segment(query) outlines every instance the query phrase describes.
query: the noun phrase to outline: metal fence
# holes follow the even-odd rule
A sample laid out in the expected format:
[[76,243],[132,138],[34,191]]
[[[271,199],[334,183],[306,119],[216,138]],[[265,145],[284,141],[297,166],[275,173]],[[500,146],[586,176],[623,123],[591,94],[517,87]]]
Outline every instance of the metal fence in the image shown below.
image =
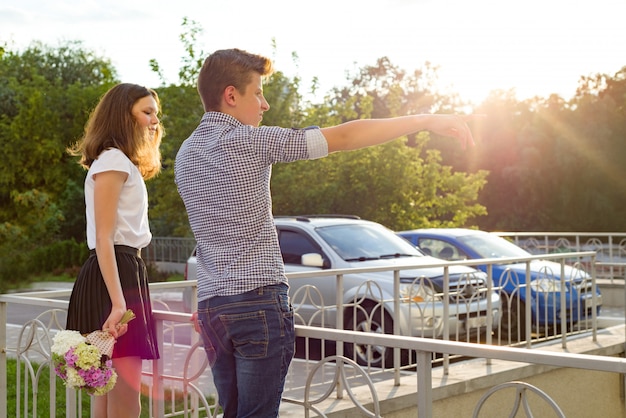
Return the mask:
[[[523,350],[500,347],[511,342],[500,339],[501,330],[487,333],[483,344],[474,344],[464,340],[457,341],[459,334],[444,326],[442,338],[423,338],[398,334],[399,323],[383,329],[384,333],[358,332],[343,329],[344,322],[339,313],[327,328],[310,326],[306,323],[297,324],[297,335],[307,340],[316,339],[334,343],[334,353],[325,353],[321,347],[317,359],[309,355],[310,347],[306,347],[304,361],[293,361],[289,377],[291,386],[294,379],[300,379],[299,388],[307,386],[319,367],[331,368],[330,377],[324,375],[322,380],[337,379],[337,367],[347,364],[360,376],[351,383],[343,380],[332,386],[338,388],[337,397],[342,398],[345,385],[371,385],[373,380],[393,380],[396,386],[401,384],[401,375],[414,374],[417,367],[419,416],[429,417],[432,413],[432,397],[429,380],[433,363],[440,362],[444,370],[449,370],[451,356],[464,356],[507,359],[522,362],[626,372],[625,360],[540,352],[535,343],[551,340],[560,341],[563,348],[568,348],[568,337],[574,334],[585,335],[593,341],[597,341],[597,320],[595,307],[600,301],[595,296],[591,298],[590,316],[576,318],[570,325],[546,333],[532,328],[530,303],[516,316],[524,319],[528,338],[521,341]],[[217,395],[212,387],[210,372],[206,367],[205,356],[189,323],[190,314],[178,312],[171,301],[180,300],[181,288],[196,286],[195,281],[151,284],[162,356],[144,373],[151,399],[150,415],[160,417],[182,415],[189,411],[208,411],[207,415],[216,416],[215,400]],[[25,376],[17,394],[24,416],[28,416],[38,395],[36,388],[41,368],[50,367],[50,343],[53,332],[61,327],[58,315],[66,310],[70,290],[0,295],[0,369],[6,371],[7,352],[19,358],[18,369],[23,366]],[[49,309],[22,326],[13,346],[7,345],[7,307],[8,303],[43,307]],[[389,270],[389,268],[375,268],[293,273],[288,274],[291,283],[322,275],[334,275],[338,289],[346,289],[346,277],[359,272],[366,273]],[[339,298],[332,301],[320,301],[320,315],[330,312],[340,313],[351,309],[363,312],[363,323],[369,328],[376,319],[376,310],[363,311],[357,300],[346,304]],[[394,274],[394,288],[399,289],[400,270],[429,267],[446,269],[459,264],[473,265],[515,261],[528,264],[540,256],[532,256],[524,259],[487,260],[437,263],[392,269]],[[383,362],[380,367],[373,367],[369,360],[364,363],[348,347],[362,347],[366,359],[372,359],[374,353],[385,347],[393,352],[390,362]],[[77,411],[77,394],[69,390],[65,400],[57,400],[51,389],[50,405],[64,401],[69,408],[68,417]],[[1,373],[0,380],[0,416],[6,416],[7,373]],[[388,300],[380,301],[379,308],[394,306],[398,313],[400,304],[413,303],[404,296],[396,294]],[[593,251],[573,254],[552,254],[542,257],[564,262],[572,257],[581,258],[594,257]],[[444,311],[451,312],[455,297],[447,286],[439,297],[446,306]],[[298,310],[315,289],[311,288],[293,301],[296,317],[301,316]],[[302,405],[306,411],[314,411],[315,406],[291,395],[288,390],[286,402]],[[174,401],[173,392],[184,395],[183,408]],[[556,314],[563,319],[567,316],[568,305],[562,305]],[[402,352],[413,353],[412,359],[403,358]],[[590,287],[595,290],[595,279],[592,272]],[[528,285],[522,291],[531,292]],[[555,297],[547,292],[545,297]],[[53,406],[49,416],[54,416]]]
[[[626,232],[622,233],[540,232],[494,232],[494,234],[511,239],[517,245],[525,249],[534,255],[555,253],[570,252],[592,251],[596,252],[596,274],[598,279],[621,280],[626,276],[626,267],[618,265],[626,263]],[[163,237],[153,237],[151,243],[143,252],[143,258],[150,262],[186,263],[195,246],[195,239],[191,238]]]
[[149,246],[142,250],[142,258],[148,263],[164,262],[165,263],[180,263],[184,265],[195,247],[195,239],[191,238],[167,237],[153,237]]
[[590,251],[596,252],[596,274],[598,279],[623,280],[626,275],[626,233],[596,233],[590,232],[586,233],[576,232],[494,232],[500,236],[510,238],[517,245],[527,250],[532,254],[543,254],[569,252]]

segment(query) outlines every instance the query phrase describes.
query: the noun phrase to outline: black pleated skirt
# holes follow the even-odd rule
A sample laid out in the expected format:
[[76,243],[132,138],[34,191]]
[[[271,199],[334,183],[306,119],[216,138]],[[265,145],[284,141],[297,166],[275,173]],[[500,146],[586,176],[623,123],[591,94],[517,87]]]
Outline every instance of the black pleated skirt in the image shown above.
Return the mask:
[[[138,250],[127,246],[116,245],[115,249],[118,268],[121,284],[127,306],[137,317],[128,323],[128,332],[118,338],[113,351],[113,358],[133,356],[137,356],[143,359],[158,359],[159,355],[154,321],[152,311],[146,267]],[[72,290],[68,309],[66,329],[79,331],[82,335],[97,330],[101,330],[103,325],[111,310],[112,304],[95,255],[93,250],[90,256],[81,269]]]

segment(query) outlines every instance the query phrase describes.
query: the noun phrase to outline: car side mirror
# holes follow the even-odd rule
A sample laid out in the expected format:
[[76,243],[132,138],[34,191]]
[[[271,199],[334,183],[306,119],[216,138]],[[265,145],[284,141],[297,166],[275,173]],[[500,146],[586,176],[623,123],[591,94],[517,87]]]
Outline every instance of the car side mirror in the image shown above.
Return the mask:
[[301,257],[301,263],[303,266],[314,267],[318,267],[323,268],[324,266],[324,261],[321,255],[317,253],[306,253],[308,254],[303,254]]

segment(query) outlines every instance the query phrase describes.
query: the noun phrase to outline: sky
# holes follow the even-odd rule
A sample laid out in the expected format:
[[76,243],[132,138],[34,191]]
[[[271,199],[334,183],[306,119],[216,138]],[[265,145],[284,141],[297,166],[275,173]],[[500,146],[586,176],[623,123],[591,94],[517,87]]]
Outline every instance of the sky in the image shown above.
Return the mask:
[[387,56],[393,64],[409,72],[422,68],[426,62],[438,67],[439,88],[444,92],[456,92],[464,99],[479,104],[493,90],[513,90],[519,100],[535,96],[546,97],[556,92],[567,100],[574,95],[580,78],[600,73],[612,76],[626,65],[626,28],[622,22],[626,12],[626,0],[528,0],[521,2],[502,0],[319,0],[313,2],[305,0],[54,0],[0,0],[0,45],[7,44],[11,50],[21,50],[36,40],[55,47],[66,41],[81,41],[84,47],[111,60],[122,81],[157,87],[162,83],[149,67],[149,59],[155,59],[161,66],[168,83],[176,83],[184,52],[180,38],[184,17],[195,21],[203,30],[196,43],[197,49],[209,53],[215,50],[234,47],[271,57],[277,69],[289,76],[300,76],[303,89],[317,76],[321,93],[328,92],[333,86],[347,86],[346,76]]

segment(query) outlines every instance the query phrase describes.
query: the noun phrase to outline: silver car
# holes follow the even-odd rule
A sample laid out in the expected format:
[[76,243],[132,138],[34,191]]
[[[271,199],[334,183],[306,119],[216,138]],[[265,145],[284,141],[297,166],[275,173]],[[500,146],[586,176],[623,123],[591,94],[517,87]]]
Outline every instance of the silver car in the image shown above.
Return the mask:
[[[444,268],[419,267],[399,271],[399,293],[394,293],[394,268],[421,265],[442,261],[422,254],[417,248],[382,225],[355,217],[323,215],[319,216],[275,217],[275,221],[286,273],[316,271],[322,273],[326,270],[337,269],[390,268],[379,272],[360,272],[343,275],[342,292],[338,297],[338,281],[335,273],[306,278],[290,278],[290,298],[295,311],[297,324],[384,333],[392,333],[396,321],[401,335],[444,338],[444,323],[448,324],[448,338],[467,341],[469,337],[486,333],[488,323],[494,330],[499,322],[500,299],[496,291],[488,292],[486,273],[464,266],[449,266],[449,288],[446,295],[444,288]],[[393,350],[380,347],[347,345],[346,355],[356,359],[360,364],[381,367],[392,364]],[[188,261],[188,278],[195,278],[195,256]],[[337,325],[338,306],[343,310],[343,322]],[[399,301],[399,312],[394,308],[396,297]],[[408,353],[403,353],[403,360],[407,360]]]

